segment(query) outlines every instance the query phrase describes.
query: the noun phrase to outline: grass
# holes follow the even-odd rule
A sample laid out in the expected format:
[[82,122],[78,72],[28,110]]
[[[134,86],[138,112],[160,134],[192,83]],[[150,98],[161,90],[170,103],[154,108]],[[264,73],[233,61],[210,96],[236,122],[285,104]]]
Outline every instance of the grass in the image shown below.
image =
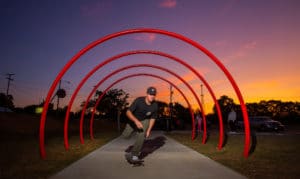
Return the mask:
[[[0,138],[1,142],[0,153],[0,179],[11,178],[47,178],[74,162],[105,144],[119,135],[115,127],[108,122],[103,123],[98,121],[94,124],[99,126],[96,131],[101,131],[95,134],[95,140],[89,140],[87,134],[85,134],[85,144],[81,144],[79,140],[78,131],[71,131],[72,136],[69,139],[70,148],[67,152],[64,148],[62,128],[63,128],[62,121],[54,120],[47,125],[51,126],[46,132],[45,144],[47,156],[45,160],[41,159],[39,155],[39,150],[38,129],[34,128],[39,126],[39,116],[26,116],[22,115],[4,116],[0,114],[1,129]],[[69,128],[78,128],[77,124]]]
[[[99,131],[95,135],[95,140],[92,141],[88,139],[87,134],[85,134],[85,144],[80,144],[78,133],[78,122],[71,122],[69,127],[70,135],[69,141],[70,145],[69,151],[65,151],[63,143],[63,121],[51,118],[47,120],[46,126],[45,139],[47,158],[43,161],[39,155],[38,131],[39,125],[39,116],[8,114],[0,113],[0,146],[0,179],[11,178],[47,178],[88,154],[119,135],[117,131],[117,125],[107,121],[95,121],[95,132]],[[254,152],[246,159],[243,157],[244,135],[229,135],[226,146],[221,150],[217,150],[218,138],[218,134],[212,131],[206,144],[201,144],[200,137],[193,141],[190,140],[190,133],[169,133],[168,136],[222,164],[229,167],[250,178],[299,178],[300,174],[300,164],[299,166],[300,157],[299,152],[300,148],[299,135],[257,135],[257,144]]]
[[208,142],[205,144],[201,144],[200,138],[193,141],[190,140],[190,134],[176,133],[171,133],[167,135],[173,138],[179,142],[216,161],[244,175],[249,178],[299,178],[300,174],[300,165],[299,163],[300,159],[299,150],[300,148],[299,135],[257,135],[257,141],[255,150],[247,159],[243,157],[244,135],[229,135],[225,147],[220,150],[217,149],[218,139],[217,133],[210,134]]

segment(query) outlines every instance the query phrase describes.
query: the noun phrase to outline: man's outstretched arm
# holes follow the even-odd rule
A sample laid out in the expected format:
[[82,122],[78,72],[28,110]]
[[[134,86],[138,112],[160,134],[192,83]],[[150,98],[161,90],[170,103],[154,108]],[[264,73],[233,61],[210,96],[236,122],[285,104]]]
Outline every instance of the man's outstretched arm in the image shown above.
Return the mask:
[[148,138],[150,135],[152,129],[155,123],[155,119],[150,119],[149,124],[149,126],[146,132],[146,137]]

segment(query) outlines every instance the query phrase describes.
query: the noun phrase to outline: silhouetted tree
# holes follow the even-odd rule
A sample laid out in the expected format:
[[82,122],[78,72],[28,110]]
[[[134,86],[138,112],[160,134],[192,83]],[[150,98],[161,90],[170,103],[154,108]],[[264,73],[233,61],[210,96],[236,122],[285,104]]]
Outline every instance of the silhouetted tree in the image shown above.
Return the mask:
[[[219,105],[220,106],[223,120],[224,123],[228,122],[227,121],[227,117],[232,108],[236,108],[236,104],[235,104],[233,99],[225,95],[224,95],[220,97],[221,98],[217,100]],[[213,107],[214,114],[217,115],[217,112],[215,104]]]
[[178,120],[179,120],[182,125],[183,129],[185,125],[186,124],[191,124],[191,118],[189,108],[184,107],[184,106],[177,102],[175,102],[172,109],[173,109],[173,116]]
[[[128,105],[127,98],[128,100],[129,94],[127,93],[121,89],[111,89],[103,96],[98,106],[97,105],[97,109],[100,113],[101,114],[105,115],[105,117],[110,118],[116,118],[117,112],[122,112]],[[97,90],[95,95],[95,99],[90,100],[88,105],[88,109],[90,107],[94,107],[96,100],[104,93],[101,91]],[[85,102],[84,102],[80,105],[83,106]]]
[[166,108],[168,108],[168,104],[166,102],[158,101],[157,100],[158,108],[158,117],[165,117],[165,114],[164,113]]
[[247,103],[248,114],[251,116],[269,116],[273,118],[274,119],[279,120],[286,123],[287,122],[296,122],[300,122],[300,109],[299,102],[293,103],[295,102],[283,102],[279,100],[271,100],[267,101],[263,100],[258,103]]
[[0,93],[0,105],[1,107],[5,107],[11,109],[13,109],[14,108],[13,97],[12,95],[7,95],[3,93]]
[[24,112],[27,113],[31,114],[35,114],[35,111],[38,106],[39,108],[39,105],[29,105],[24,107]]
[[[41,107],[45,106],[44,105],[44,100],[42,103],[38,104],[34,104],[25,106],[22,111],[23,112],[31,114],[35,114],[36,112],[36,108]],[[54,109],[54,105],[53,103],[49,103],[48,109],[48,113],[49,115],[53,115],[54,112],[53,107]]]

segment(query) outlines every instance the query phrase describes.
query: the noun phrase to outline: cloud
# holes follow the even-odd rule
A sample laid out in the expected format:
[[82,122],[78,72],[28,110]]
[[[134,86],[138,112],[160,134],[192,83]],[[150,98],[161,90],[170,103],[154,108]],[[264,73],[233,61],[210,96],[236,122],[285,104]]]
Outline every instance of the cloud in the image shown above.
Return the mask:
[[110,3],[101,1],[99,2],[92,3],[86,4],[84,4],[80,6],[80,12],[82,16],[87,17],[97,16],[101,15],[106,14],[109,9],[110,9],[111,5]]
[[223,41],[219,41],[215,42],[215,46],[219,47],[222,46],[220,47],[228,45],[228,42],[225,40],[221,40]]
[[156,38],[156,34],[150,33],[144,33],[137,35],[133,38],[136,40],[143,41],[149,43],[153,42]]
[[238,2],[238,0],[228,0],[230,1],[225,1],[226,3],[219,12],[219,13],[222,17],[226,15],[232,11],[234,11],[234,8],[235,6]]
[[256,48],[257,44],[257,42],[255,41],[253,41],[244,45],[244,49],[252,49]]
[[213,88],[220,87],[224,87],[224,84],[225,86],[228,82],[228,80],[224,79],[218,79],[220,80],[215,80],[211,82],[210,81],[210,86]]
[[[203,84],[203,81],[198,78],[192,71],[189,71],[185,73],[176,73],[182,78],[193,88],[196,86],[198,87],[196,88],[200,88],[200,84]],[[168,79],[173,82],[175,85],[180,86],[182,85],[185,86],[184,82],[181,81],[181,80],[174,76]],[[204,74],[210,71],[209,70],[204,68],[203,68],[203,70],[198,70],[198,71],[202,77],[206,80]]]
[[176,0],[163,0],[159,5],[159,7],[166,8],[175,8],[177,4]]
[[[257,46],[257,42],[255,41],[250,42],[246,43],[241,46],[240,47],[239,49],[230,55],[224,58],[223,58],[224,63],[229,63],[235,60],[241,59],[243,57],[247,56],[250,52],[252,50],[256,48]],[[222,45],[224,45],[223,43]]]
[[185,74],[181,75],[182,78],[189,83],[189,82],[193,81],[197,78],[195,74],[194,73],[190,71],[191,72],[189,72]]

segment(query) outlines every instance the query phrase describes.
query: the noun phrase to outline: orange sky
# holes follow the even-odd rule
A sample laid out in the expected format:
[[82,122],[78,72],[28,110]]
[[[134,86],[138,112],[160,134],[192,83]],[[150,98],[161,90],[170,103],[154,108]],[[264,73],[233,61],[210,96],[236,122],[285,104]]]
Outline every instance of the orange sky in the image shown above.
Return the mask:
[[[63,67],[74,55],[88,44],[106,35],[126,29],[139,28],[152,28],[161,29],[177,33],[192,39],[206,48],[220,60],[231,74],[238,85],[246,102],[257,102],[264,100],[300,101],[300,84],[299,75],[300,61],[299,57],[300,41],[300,1],[296,0],[275,1],[261,0],[243,1],[235,0],[213,1],[202,1],[194,0],[188,1],[168,0],[146,1],[132,0],[132,2],[111,0],[97,1],[84,1],[74,0],[71,5],[66,1],[61,1],[60,6],[50,1],[45,2],[34,0],[33,3],[6,1],[1,4],[1,33],[0,54],[1,62],[0,71],[3,76],[0,82],[0,92],[6,92],[7,86],[6,73],[16,73],[10,87],[10,92],[14,97],[14,102],[17,107],[40,103],[46,97],[48,90],[58,73]],[[107,58],[128,50],[143,49],[159,50],[182,59],[200,72],[210,85],[218,98],[222,95],[226,95],[236,100],[236,96],[229,82],[221,70],[207,57],[203,53],[180,41],[157,34],[137,34],[111,40],[90,51],[74,64],[63,77],[62,87],[67,90],[67,98],[61,100],[61,105],[66,105],[73,91],[84,76],[97,64]],[[76,109],[93,87],[103,76],[120,67],[136,63],[147,63],[159,65],[174,71],[190,83],[200,96],[200,81],[186,68],[163,58],[150,55],[138,55],[109,65],[95,74],[85,85],[78,95]],[[123,89],[131,95],[131,99],[145,94],[146,86],[153,85],[159,89],[158,99],[169,101],[169,85],[159,80],[146,77],[126,80],[114,87]],[[99,89],[104,89],[109,83],[123,75],[139,71],[160,75],[172,81],[180,87],[188,97],[192,104],[196,104],[188,89],[175,78],[157,70],[144,68],[139,70],[131,70],[112,78]],[[213,104],[210,96],[204,86],[204,95],[205,109],[210,112]],[[173,101],[182,101],[181,97],[175,92]]]

